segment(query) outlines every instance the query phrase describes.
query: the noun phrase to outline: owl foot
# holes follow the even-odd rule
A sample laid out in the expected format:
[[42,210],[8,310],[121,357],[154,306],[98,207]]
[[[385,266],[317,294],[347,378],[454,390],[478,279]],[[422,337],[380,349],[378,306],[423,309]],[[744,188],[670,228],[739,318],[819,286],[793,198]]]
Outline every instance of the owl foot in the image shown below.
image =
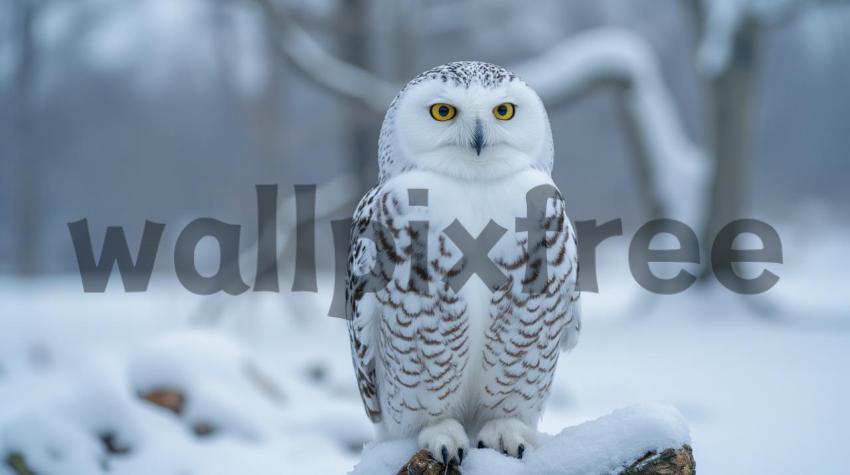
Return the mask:
[[536,431],[532,428],[518,419],[514,418],[501,418],[487,422],[478,434],[478,448],[490,448],[502,452],[503,454],[513,456],[521,459],[528,448],[534,448],[536,445]]
[[469,445],[469,440],[463,427],[456,419],[443,419],[428,426],[421,430],[419,434],[418,441],[420,447],[428,450],[436,460],[442,461],[444,465],[448,465],[449,462],[454,461],[459,465],[463,460],[464,452]]

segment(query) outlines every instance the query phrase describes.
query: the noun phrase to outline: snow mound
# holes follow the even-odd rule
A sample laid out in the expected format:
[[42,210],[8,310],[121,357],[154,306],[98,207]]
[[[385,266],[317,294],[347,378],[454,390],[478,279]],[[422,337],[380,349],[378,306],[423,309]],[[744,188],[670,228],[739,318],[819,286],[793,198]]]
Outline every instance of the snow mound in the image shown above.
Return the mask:
[[[660,452],[668,448],[677,448],[690,443],[689,430],[680,412],[675,408],[662,405],[649,404],[626,407],[592,421],[568,428],[553,436],[541,434],[542,445],[521,460],[510,458],[490,449],[471,449],[462,467],[464,475],[484,475],[498,473],[505,475],[519,474],[538,475],[582,475],[615,473],[651,451]],[[368,444],[364,449],[360,462],[350,475],[368,475],[395,474],[418,448],[414,440],[402,440]]]
[[[65,391],[45,395],[32,404],[0,404],[0,475],[14,475],[13,463],[39,474],[93,475],[106,473],[122,475],[166,474],[263,474],[281,470],[293,474],[338,473],[354,464],[355,452],[371,434],[356,400],[348,404],[292,378],[281,377],[269,363],[275,359],[262,359],[250,347],[215,331],[196,329],[177,329],[129,346],[126,350],[97,351],[62,382]],[[160,406],[142,397],[160,389],[180,393],[181,402],[173,407]],[[303,457],[306,450],[314,450],[323,457]]]

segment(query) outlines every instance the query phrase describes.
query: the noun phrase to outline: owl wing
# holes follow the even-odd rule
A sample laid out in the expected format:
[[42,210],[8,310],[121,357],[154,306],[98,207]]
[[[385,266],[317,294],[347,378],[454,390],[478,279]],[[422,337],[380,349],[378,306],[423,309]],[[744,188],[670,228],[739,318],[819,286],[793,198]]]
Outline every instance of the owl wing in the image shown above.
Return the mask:
[[550,275],[541,297],[542,311],[546,316],[544,321],[558,321],[562,327],[555,333],[550,332],[550,336],[556,339],[562,350],[572,350],[577,344],[581,328],[581,307],[578,275],[579,267],[576,234],[566,212],[566,203],[560,195],[554,202],[554,213],[548,217],[547,228],[556,230],[549,233],[543,245],[547,248],[547,258]]
[[[485,406],[491,409],[500,409],[510,413],[518,408],[531,407],[539,414],[551,385],[560,350],[570,350],[577,344],[581,323],[579,292],[577,282],[578,265],[576,238],[566,213],[564,201],[558,196],[553,202],[553,210],[544,219],[543,225],[548,231],[542,242],[534,243],[518,236],[516,244],[495,261],[508,277],[507,282],[493,294],[490,310],[490,324],[485,333],[484,368],[489,375],[483,398]],[[541,287],[529,292],[524,286],[536,282]],[[542,264],[544,256],[546,260],[545,273]],[[541,246],[546,253],[539,252]]]
[[[549,251],[549,265],[555,268],[562,282],[563,304],[560,308],[565,318],[559,341],[561,349],[568,351],[572,349],[577,345],[581,327],[581,306],[579,284],[579,268],[576,233],[566,213],[566,202],[560,197],[554,202],[554,216],[557,221],[555,225],[557,230],[547,239],[546,245],[553,243]],[[558,295],[548,294],[548,303],[553,304],[557,303]]]
[[[509,313],[523,317],[523,321],[535,322],[532,326],[542,335],[559,343],[562,349],[571,350],[577,343],[581,327],[581,310],[578,280],[579,268],[576,233],[566,213],[566,204],[560,194],[553,201],[542,226],[548,230],[542,243],[529,243],[527,239],[518,240],[515,254],[498,259],[497,263],[508,276],[509,280],[493,300],[503,303],[492,307],[491,316],[497,321],[500,317],[500,310],[511,308]],[[543,286],[541,290],[528,292],[524,287],[536,281]],[[544,275],[541,260],[542,255],[546,257],[546,270]],[[541,246],[545,249],[544,253],[535,252],[534,246]],[[539,323],[550,323],[549,328],[539,327]]]
[[575,280],[570,282],[566,290],[566,296],[568,303],[568,310],[569,318],[564,328],[560,341],[561,348],[566,351],[572,350],[577,345],[581,329],[581,321],[582,313],[580,296],[579,281],[580,264],[578,260],[577,241],[577,237],[574,229],[565,213],[565,204],[561,201],[562,210],[569,235],[565,244],[565,252],[569,257],[570,265],[574,270],[575,276]]
[[372,421],[378,423],[382,418],[377,386],[376,363],[380,323],[381,306],[375,295],[374,289],[369,289],[370,282],[380,281],[380,275],[392,274],[392,264],[388,253],[378,253],[374,243],[383,241],[387,237],[382,235],[387,230],[387,226],[377,226],[385,213],[381,212],[381,186],[375,186],[367,192],[358,205],[354,215],[350,240],[346,287],[346,309],[353,364],[360,394],[367,414]]
[[468,326],[465,322],[466,304],[443,279],[456,259],[455,252],[447,249],[447,237],[439,235],[431,243],[433,254],[428,258],[429,237],[435,238],[436,231],[418,227],[428,219],[427,206],[403,204],[404,189],[390,183],[386,183],[366,193],[355,213],[349,252],[347,294],[347,310],[353,362],[360,392],[367,414],[374,423],[387,418],[401,425],[406,417],[417,418],[421,413],[438,414],[446,408],[451,394],[457,392],[465,366],[469,343]]

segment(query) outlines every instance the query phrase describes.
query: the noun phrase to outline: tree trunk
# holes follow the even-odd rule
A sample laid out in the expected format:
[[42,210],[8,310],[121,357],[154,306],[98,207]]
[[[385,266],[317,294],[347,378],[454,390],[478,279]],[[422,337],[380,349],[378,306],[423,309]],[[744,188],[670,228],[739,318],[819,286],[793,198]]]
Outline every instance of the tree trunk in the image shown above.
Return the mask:
[[[746,195],[751,158],[750,141],[751,128],[750,124],[757,56],[758,25],[752,20],[746,19],[738,28],[734,35],[729,65],[715,77],[704,78],[702,82],[703,122],[705,147],[714,162],[712,182],[709,192],[708,207],[702,232],[702,269],[700,277],[704,280],[712,274],[710,259],[711,245],[720,229],[733,220],[740,218],[745,211]],[[706,18],[700,0],[690,0],[687,4],[694,30],[695,46],[705,33]]]
[[[348,149],[346,153],[360,178],[360,188],[355,195],[359,196],[377,182],[377,146],[376,139],[382,118],[378,116],[361,104],[352,102],[344,104],[345,130],[347,137]],[[340,26],[337,30],[340,34],[341,58],[348,63],[368,71],[370,67],[369,47],[368,0],[343,0],[340,16]]]
[[37,65],[36,48],[33,29],[39,6],[37,1],[19,0],[14,5],[15,18],[14,23],[17,52],[17,63],[13,73],[11,98],[12,128],[10,147],[16,166],[13,200],[14,225],[16,240],[14,252],[17,272],[23,275],[33,275],[38,269],[37,252],[41,214],[40,198],[41,165],[36,143],[34,130],[37,125],[33,117],[32,94]]
[[[746,186],[750,183],[749,176],[751,157],[750,142],[751,128],[750,124],[756,60],[757,26],[749,20],[742,25],[735,36],[731,62],[727,69],[715,78],[707,80],[707,107],[710,149],[715,161],[714,175],[710,193],[709,210],[702,237],[704,253],[703,277],[711,274],[709,255],[711,244],[720,229],[732,221],[743,217],[747,195]],[[719,256],[723,259],[728,259],[732,256]]]

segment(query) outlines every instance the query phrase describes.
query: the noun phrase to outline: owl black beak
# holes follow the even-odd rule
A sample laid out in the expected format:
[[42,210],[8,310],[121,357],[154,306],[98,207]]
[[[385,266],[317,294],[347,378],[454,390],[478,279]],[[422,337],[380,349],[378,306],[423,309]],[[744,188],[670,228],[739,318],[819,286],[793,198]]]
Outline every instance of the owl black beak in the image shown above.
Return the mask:
[[480,156],[481,151],[485,144],[483,126],[480,120],[477,119],[471,145],[475,150],[477,155]]

